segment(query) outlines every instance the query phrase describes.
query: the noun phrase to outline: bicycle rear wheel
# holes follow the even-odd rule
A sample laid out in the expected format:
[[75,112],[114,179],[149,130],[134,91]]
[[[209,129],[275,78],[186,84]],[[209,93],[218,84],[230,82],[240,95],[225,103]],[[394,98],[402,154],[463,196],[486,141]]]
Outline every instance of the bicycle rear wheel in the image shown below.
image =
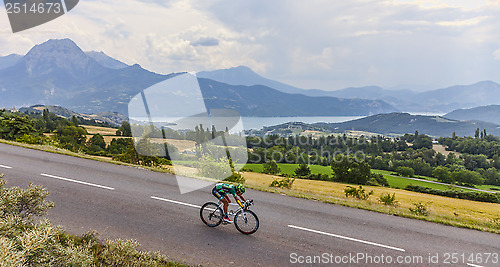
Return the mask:
[[219,225],[222,221],[223,215],[223,213],[220,207],[215,203],[211,202],[207,202],[201,207],[200,212],[200,217],[203,222],[208,226],[211,227],[215,227]]
[[249,210],[243,210],[245,211],[240,211],[235,215],[234,220],[235,227],[242,233],[247,235],[255,233],[259,227],[259,220],[257,216],[253,211]]

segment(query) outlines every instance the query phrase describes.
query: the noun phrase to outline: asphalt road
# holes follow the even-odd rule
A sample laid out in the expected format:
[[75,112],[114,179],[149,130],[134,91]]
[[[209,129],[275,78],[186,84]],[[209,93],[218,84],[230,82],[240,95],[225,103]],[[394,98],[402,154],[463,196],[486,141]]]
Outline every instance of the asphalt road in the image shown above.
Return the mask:
[[[308,200],[251,190],[247,190],[244,197],[256,200],[253,209],[260,217],[260,228],[255,234],[248,236],[241,234],[231,225],[222,225],[216,228],[210,228],[204,225],[199,218],[199,206],[208,201],[214,201],[210,187],[186,194],[180,194],[175,176],[153,172],[138,168],[110,164],[0,144],[0,173],[4,173],[7,186],[27,187],[31,183],[42,185],[50,191],[49,199],[57,205],[47,214],[53,223],[63,225],[67,231],[78,234],[93,230],[98,231],[103,238],[122,238],[139,240],[144,250],[158,250],[175,260],[190,264],[201,264],[207,266],[292,266],[311,261],[318,263],[364,266],[385,265],[428,266],[500,266],[500,235],[458,228]],[[483,260],[471,262],[473,258]]]

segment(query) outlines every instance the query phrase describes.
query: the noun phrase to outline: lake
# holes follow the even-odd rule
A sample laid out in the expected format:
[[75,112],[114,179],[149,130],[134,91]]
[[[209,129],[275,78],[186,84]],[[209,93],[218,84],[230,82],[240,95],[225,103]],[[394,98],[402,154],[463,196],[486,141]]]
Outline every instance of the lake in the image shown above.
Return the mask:
[[309,117],[242,117],[242,120],[245,130],[254,129],[260,130],[265,126],[273,126],[289,122],[302,122],[310,124],[315,123],[323,122],[328,123],[336,123],[348,121],[365,117],[363,116],[313,116]]
[[[349,121],[365,117],[363,116],[307,116],[305,117],[242,117],[243,129],[247,130],[254,129],[259,130],[266,126],[273,126],[289,122],[302,122],[310,124],[322,122],[329,123],[335,123]],[[195,117],[191,120],[187,120],[184,118],[160,118],[152,118],[154,123],[160,128],[162,124],[169,123],[178,123],[179,120],[188,121],[191,122],[187,124],[197,125],[201,123],[207,125],[210,123],[204,122],[207,118],[203,119],[200,117]],[[133,117],[134,121],[147,122],[148,118],[139,117],[134,119]],[[189,127],[179,127],[183,129],[186,128],[193,128],[194,127]]]

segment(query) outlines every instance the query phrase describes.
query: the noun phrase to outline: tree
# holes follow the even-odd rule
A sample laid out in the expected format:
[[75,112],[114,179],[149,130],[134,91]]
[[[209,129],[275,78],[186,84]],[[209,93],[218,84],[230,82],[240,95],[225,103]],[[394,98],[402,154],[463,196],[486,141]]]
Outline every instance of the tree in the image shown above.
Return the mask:
[[498,170],[500,170],[500,157],[497,155],[495,155],[494,157],[493,155],[492,162],[493,167],[497,169]]
[[460,164],[458,165],[462,164],[462,162],[459,158],[458,159],[454,153],[449,153],[445,161],[446,165],[451,165]]
[[113,138],[109,145],[107,147],[107,152],[112,155],[122,154],[122,153],[126,152],[127,148],[131,145],[133,146],[133,140],[130,138],[117,138],[119,139]]
[[432,149],[433,143],[432,145],[432,140],[429,136],[423,135],[421,135],[415,138],[412,148],[416,150],[418,149],[425,148]]
[[441,153],[439,151],[436,155],[435,159],[437,167],[438,166],[440,166],[445,165],[446,157]]
[[275,175],[273,174],[278,174],[280,171],[280,169],[275,160],[270,160],[263,164],[263,173],[268,174]]
[[6,116],[0,117],[0,138],[8,140],[14,140],[25,135],[38,136],[40,133],[37,131],[33,120],[29,119],[27,115],[22,117],[15,115],[8,115]]
[[488,160],[487,156],[481,154],[477,155],[464,154],[460,156],[463,159],[465,167],[470,170],[485,169],[487,169],[492,166]]
[[59,127],[56,131],[56,139],[60,142],[61,147],[75,152],[81,149],[85,145],[86,141],[86,135],[87,133],[85,129],[81,127],[71,126],[66,126],[64,127]]
[[49,133],[55,130],[56,129],[56,125],[51,118],[50,114],[48,110],[49,109],[44,109],[42,115],[43,119],[46,123],[46,127]]
[[91,154],[96,154],[100,152],[103,152],[106,148],[106,143],[102,135],[98,134],[97,134],[92,137],[92,139],[91,137],[87,143],[88,149],[87,147],[87,152]]
[[212,134],[212,139],[215,139],[217,135],[217,131],[216,130],[215,125],[212,125],[212,129],[211,136]]
[[213,158],[208,154],[204,154],[202,158],[198,162],[199,170],[199,174],[206,178],[211,178],[221,180],[225,179],[229,177],[234,173],[227,159],[219,158]]
[[500,175],[499,171],[495,168],[490,168],[486,170],[482,173],[482,174],[485,179],[485,184],[492,185],[496,185],[500,186]]
[[467,185],[481,185],[484,183],[484,179],[482,178],[480,174],[474,171],[466,170],[458,170],[452,173],[452,180],[460,184]]
[[[171,164],[169,160],[168,149],[161,144],[156,144],[152,143],[147,139],[145,138],[138,141],[135,146],[132,139],[127,139],[128,146],[125,152],[121,154],[113,156],[113,159],[116,160],[128,163],[141,165],[148,166],[156,166],[167,165]],[[171,151],[176,150],[172,146]],[[162,153],[166,153],[163,159]],[[157,156],[162,156],[161,158]],[[140,151],[141,153],[136,152]]]
[[79,126],[79,124],[78,120],[76,116],[72,116],[71,121],[73,126]]
[[333,171],[334,177],[336,181],[356,184],[360,184],[365,185],[372,178],[370,166],[365,162],[357,162],[353,157],[345,156],[340,154],[335,157],[331,164],[331,167]]
[[401,166],[396,168],[396,173],[397,171],[398,175],[405,177],[414,177],[415,173],[415,172],[412,168],[408,167]]
[[121,127],[117,130],[116,135],[119,136],[132,137],[132,132],[130,123],[127,121],[123,121]]
[[233,182],[242,184],[245,182],[245,178],[239,173],[235,171],[234,163],[233,163],[232,159],[228,150],[226,150],[229,164],[231,172],[231,175],[223,179],[225,181]]
[[446,183],[450,183],[454,182],[452,180],[451,173],[449,169],[449,168],[442,166],[437,166],[433,171],[433,177],[437,178],[440,181]]
[[307,176],[311,174],[311,171],[308,165],[304,163],[302,164],[300,164],[294,172],[296,176],[302,177]]

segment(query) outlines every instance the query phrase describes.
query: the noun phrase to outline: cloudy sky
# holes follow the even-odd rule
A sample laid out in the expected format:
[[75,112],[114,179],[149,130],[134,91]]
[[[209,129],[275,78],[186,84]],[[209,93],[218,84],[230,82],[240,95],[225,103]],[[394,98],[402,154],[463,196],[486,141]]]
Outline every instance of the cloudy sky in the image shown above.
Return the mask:
[[71,38],[84,50],[97,50],[130,64],[138,63],[145,68],[160,73],[209,70],[245,65],[266,77],[304,88],[334,90],[352,86],[378,85],[387,88],[409,88],[417,90],[434,89],[459,84],[469,84],[484,80],[500,81],[500,1],[496,0],[300,0],[122,0],[81,0],[77,7],[61,18],[32,29],[13,34],[4,8],[0,10],[0,56],[12,53],[24,54],[34,45],[52,38]]

